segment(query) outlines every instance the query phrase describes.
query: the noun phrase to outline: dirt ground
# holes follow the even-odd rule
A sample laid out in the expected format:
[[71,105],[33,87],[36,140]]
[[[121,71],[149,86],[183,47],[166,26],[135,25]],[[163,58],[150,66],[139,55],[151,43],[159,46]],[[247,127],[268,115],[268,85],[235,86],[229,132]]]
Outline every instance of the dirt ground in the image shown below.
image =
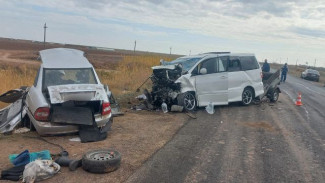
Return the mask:
[[[112,128],[106,140],[98,142],[88,143],[72,142],[68,140],[76,136],[64,136],[44,137],[48,141],[62,145],[69,153],[71,158],[79,159],[86,151],[97,149],[114,148],[122,154],[122,158],[121,167],[114,172],[107,174],[92,174],[85,171],[81,168],[73,172],[69,171],[67,167],[63,167],[59,174],[43,182],[123,182],[151,156],[168,142],[189,117],[185,114],[181,113],[168,113],[143,111],[127,111],[124,116],[114,118],[114,122]],[[28,136],[37,136],[37,132],[29,132],[22,134],[15,134],[6,136],[0,135],[0,147],[1,151],[0,162],[0,171],[12,167],[9,161],[8,154],[19,153],[26,149],[32,152],[44,150],[50,150],[51,154],[55,154],[60,152],[59,148],[38,139],[32,138],[28,138]]]

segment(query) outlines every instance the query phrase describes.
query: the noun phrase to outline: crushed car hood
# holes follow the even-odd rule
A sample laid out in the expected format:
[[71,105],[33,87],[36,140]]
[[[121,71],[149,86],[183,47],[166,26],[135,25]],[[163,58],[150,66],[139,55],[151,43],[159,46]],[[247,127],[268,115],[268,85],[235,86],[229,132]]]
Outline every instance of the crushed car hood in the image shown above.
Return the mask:
[[63,102],[72,100],[75,101],[87,101],[102,100],[107,101],[107,95],[102,85],[94,84],[69,84],[71,85],[66,85],[48,86],[48,90],[50,98],[50,100],[52,104],[63,103]]
[[159,69],[163,69],[174,70],[176,67],[176,65],[160,65],[158,66],[153,66],[152,69],[154,70]]

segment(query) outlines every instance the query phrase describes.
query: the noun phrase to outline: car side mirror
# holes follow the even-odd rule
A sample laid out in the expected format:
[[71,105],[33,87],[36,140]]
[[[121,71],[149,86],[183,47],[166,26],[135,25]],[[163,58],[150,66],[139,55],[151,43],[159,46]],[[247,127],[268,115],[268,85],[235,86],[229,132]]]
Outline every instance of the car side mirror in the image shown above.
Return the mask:
[[207,74],[207,69],[205,68],[201,68],[200,70],[200,74],[204,75]]

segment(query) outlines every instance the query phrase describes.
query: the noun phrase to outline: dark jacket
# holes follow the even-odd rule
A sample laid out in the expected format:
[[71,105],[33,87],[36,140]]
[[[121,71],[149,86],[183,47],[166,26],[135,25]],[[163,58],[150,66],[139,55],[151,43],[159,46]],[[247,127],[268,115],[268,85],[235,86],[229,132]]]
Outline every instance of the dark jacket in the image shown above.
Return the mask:
[[287,65],[284,65],[281,70],[282,74],[287,74],[288,70],[288,69]]
[[262,71],[265,72],[269,72],[270,71],[270,67],[269,63],[265,62],[264,63],[262,67]]

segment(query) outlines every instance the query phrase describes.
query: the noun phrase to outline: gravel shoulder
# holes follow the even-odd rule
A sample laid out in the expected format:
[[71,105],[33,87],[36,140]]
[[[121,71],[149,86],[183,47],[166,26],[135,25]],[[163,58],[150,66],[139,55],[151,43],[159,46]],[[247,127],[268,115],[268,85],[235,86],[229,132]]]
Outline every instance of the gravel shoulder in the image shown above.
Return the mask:
[[[44,137],[48,141],[62,145],[69,153],[72,158],[81,158],[84,153],[90,150],[98,149],[113,148],[119,151],[122,155],[121,167],[117,171],[107,174],[93,174],[85,172],[84,170],[80,168],[74,172],[70,172],[67,167],[63,167],[59,174],[43,182],[123,182],[147,160],[153,154],[167,143],[189,117],[181,113],[172,114],[170,113],[164,114],[162,112],[134,111],[129,111],[123,116],[114,118],[112,129],[106,140],[98,142],[88,143],[72,142],[68,140],[77,136],[64,136]],[[14,153],[19,153],[26,149],[32,152],[48,149],[51,153],[55,154],[60,152],[60,149],[45,142],[35,139],[25,137],[28,136],[37,136],[36,132],[29,132],[24,134],[15,134],[7,136],[0,135],[0,147],[1,151],[0,162],[0,170],[6,169],[12,166],[9,161],[8,155]]]

